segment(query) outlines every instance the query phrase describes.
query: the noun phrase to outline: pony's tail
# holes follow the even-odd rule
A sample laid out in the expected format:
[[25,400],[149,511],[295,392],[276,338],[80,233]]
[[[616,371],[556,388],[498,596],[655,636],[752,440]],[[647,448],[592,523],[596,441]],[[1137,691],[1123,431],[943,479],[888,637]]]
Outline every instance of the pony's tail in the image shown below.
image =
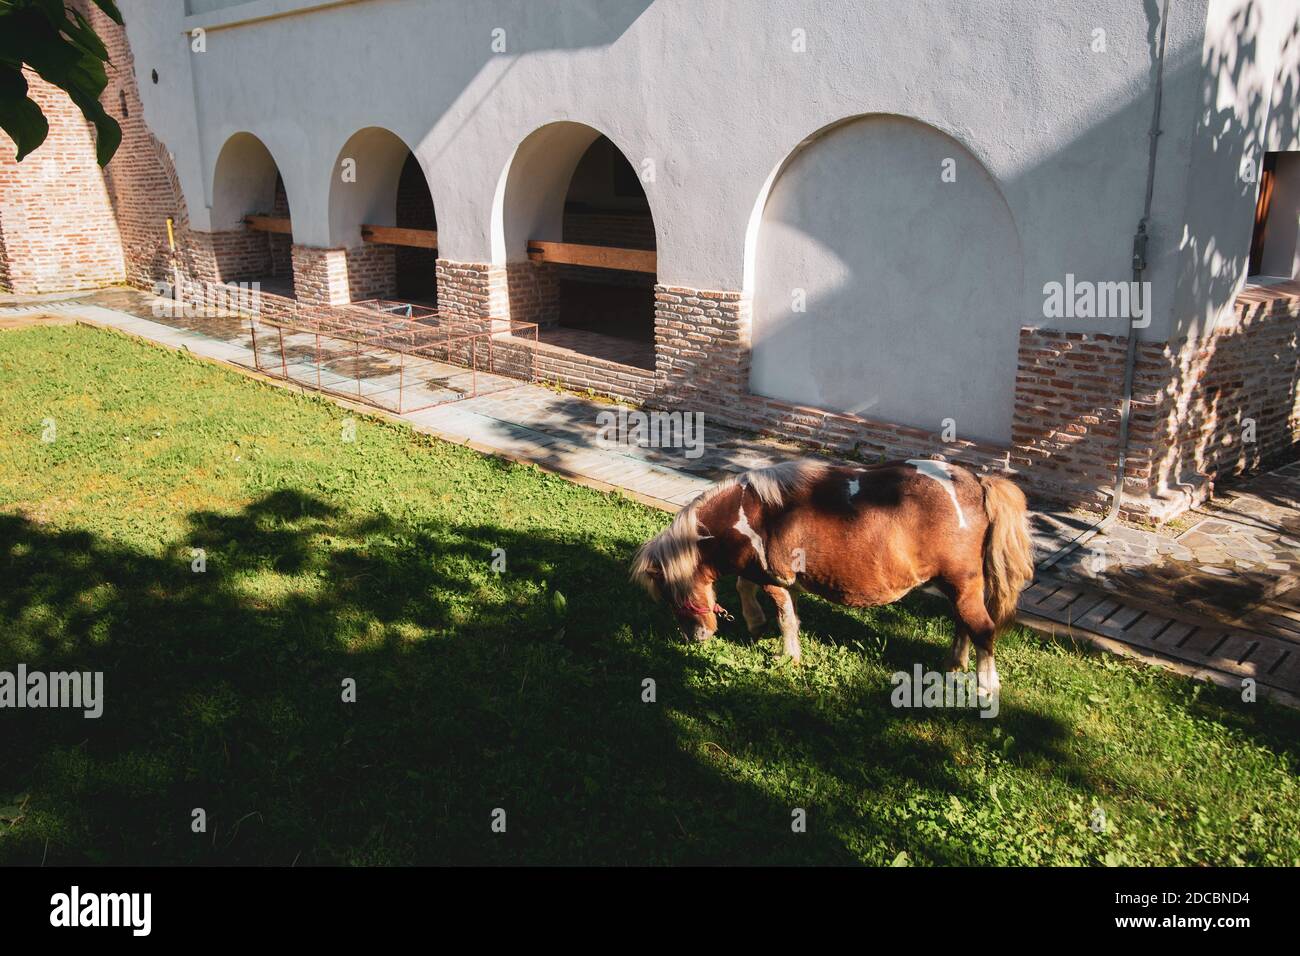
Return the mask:
[[1026,497],[1019,487],[1007,479],[995,476],[981,476],[979,480],[984,490],[984,506],[989,521],[984,548],[985,606],[996,627],[1000,629],[1013,618],[1020,593],[1034,573],[1033,548],[1028,529]]

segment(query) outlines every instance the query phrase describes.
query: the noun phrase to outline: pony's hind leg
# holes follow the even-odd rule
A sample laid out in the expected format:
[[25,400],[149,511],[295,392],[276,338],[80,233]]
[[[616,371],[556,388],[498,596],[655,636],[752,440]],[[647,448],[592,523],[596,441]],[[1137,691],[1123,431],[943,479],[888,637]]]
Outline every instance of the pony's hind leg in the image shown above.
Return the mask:
[[968,669],[971,644],[970,633],[959,617],[956,622],[953,641],[945,663],[945,669],[949,671],[964,672]]
[[758,585],[740,576],[737,580],[737,588],[741,601],[742,613],[749,633],[755,637],[759,636],[766,621],[766,616],[758,599]]
[[764,585],[763,589],[775,603],[778,611],[778,622],[782,636],[784,653],[796,663],[801,662],[801,648],[798,637],[799,625],[792,594],[787,589],[773,585]]

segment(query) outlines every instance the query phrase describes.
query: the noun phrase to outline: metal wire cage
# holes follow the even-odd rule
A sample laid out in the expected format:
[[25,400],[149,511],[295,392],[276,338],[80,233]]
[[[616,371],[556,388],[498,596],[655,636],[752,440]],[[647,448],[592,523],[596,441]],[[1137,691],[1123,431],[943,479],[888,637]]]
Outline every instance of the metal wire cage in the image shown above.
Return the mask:
[[401,414],[504,390],[535,381],[536,324],[502,319],[474,319],[451,315],[430,306],[392,300],[372,299],[327,309],[300,307],[283,316],[250,318],[249,325],[256,368],[266,374]]

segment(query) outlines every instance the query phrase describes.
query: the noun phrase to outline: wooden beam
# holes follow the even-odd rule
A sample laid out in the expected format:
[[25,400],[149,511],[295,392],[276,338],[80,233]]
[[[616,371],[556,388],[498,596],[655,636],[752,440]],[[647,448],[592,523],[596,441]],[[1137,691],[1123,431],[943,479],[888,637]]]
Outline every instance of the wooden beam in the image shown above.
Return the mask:
[[393,227],[363,224],[360,229],[364,241],[374,243],[432,249],[437,249],[437,232],[433,230]]
[[251,215],[244,217],[244,222],[250,230],[286,234],[292,235],[291,219],[266,216]]
[[657,270],[657,256],[655,251],[587,245],[558,242],[530,240],[526,246],[529,260],[649,273],[654,274]]

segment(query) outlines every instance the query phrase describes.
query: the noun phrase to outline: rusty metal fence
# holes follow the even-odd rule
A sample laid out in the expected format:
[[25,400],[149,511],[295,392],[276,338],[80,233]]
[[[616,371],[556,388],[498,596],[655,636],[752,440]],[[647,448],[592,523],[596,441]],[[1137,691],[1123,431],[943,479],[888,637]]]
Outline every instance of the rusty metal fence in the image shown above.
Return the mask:
[[391,300],[374,299],[326,308],[300,308],[248,320],[255,365],[259,371],[312,389],[338,395],[402,415],[536,381],[537,324],[500,319],[476,320],[448,315],[428,306]]

